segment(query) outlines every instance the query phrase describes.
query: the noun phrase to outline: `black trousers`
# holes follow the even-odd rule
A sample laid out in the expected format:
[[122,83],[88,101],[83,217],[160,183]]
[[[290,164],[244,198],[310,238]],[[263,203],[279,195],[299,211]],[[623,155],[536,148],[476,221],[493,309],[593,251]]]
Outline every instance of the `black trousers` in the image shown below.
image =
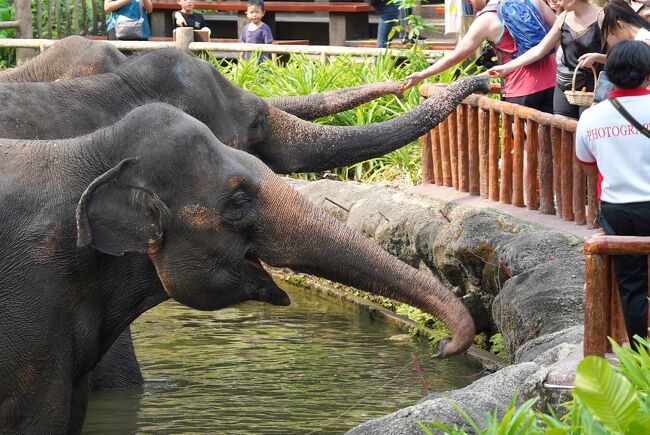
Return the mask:
[[[648,277],[647,256],[635,255],[618,256],[612,256],[627,331],[631,346],[634,347],[635,342],[632,337],[638,335],[644,338],[648,336]],[[601,202],[600,212],[616,235],[645,236],[650,236],[650,202],[644,202],[620,204]]]

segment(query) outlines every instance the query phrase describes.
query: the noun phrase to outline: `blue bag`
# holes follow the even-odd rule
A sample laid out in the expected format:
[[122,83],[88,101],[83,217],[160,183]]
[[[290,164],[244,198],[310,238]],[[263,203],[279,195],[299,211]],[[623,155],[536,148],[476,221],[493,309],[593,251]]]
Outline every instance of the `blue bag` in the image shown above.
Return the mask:
[[537,45],[545,36],[549,32],[550,28],[545,22],[541,13],[530,0],[500,0],[496,6],[496,11],[498,16],[502,21],[514,40],[517,50],[513,55],[513,58],[520,56],[531,48]]

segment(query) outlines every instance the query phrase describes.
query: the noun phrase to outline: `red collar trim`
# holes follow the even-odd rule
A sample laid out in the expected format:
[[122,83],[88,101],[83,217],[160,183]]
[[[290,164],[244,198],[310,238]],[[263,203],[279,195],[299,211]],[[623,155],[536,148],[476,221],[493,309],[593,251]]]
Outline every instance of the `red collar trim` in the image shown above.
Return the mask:
[[650,90],[646,88],[635,88],[631,89],[620,89],[612,90],[609,95],[610,98],[630,96],[635,96],[650,95]]

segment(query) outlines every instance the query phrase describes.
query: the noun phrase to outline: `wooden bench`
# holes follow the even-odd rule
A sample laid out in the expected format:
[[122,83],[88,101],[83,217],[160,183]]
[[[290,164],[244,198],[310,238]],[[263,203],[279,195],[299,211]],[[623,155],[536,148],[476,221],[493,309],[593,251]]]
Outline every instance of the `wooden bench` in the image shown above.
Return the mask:
[[[274,1],[270,0],[265,2],[266,13],[264,20],[275,33],[275,12],[309,13],[320,12],[329,13],[329,44],[344,46],[346,40],[355,40],[368,38],[368,13],[374,9],[366,2],[339,2],[317,1],[312,2],[290,1]],[[172,0],[154,0],[151,18],[152,36],[170,36],[173,30],[173,24],[172,15],[174,11],[180,9],[178,4]],[[239,35],[247,21],[245,15],[239,12],[244,12],[248,6],[246,2],[227,1],[211,2],[200,1],[194,3],[194,9],[198,11],[206,10],[213,11],[236,11],[238,23],[237,30]]]

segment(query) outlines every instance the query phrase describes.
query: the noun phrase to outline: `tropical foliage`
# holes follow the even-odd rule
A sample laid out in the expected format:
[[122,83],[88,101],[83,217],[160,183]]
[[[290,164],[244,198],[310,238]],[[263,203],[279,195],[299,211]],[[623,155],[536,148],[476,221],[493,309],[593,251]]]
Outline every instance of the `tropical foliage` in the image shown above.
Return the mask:
[[[411,73],[427,67],[428,63],[418,49],[405,52],[406,58],[397,58],[387,53],[375,58],[369,58],[359,61],[346,56],[332,57],[328,63],[302,55],[293,55],[285,63],[275,64],[270,61],[258,62],[254,55],[248,62],[234,62],[207,56],[210,61],[235,84],[263,97],[299,95],[329,91],[374,82],[403,80]],[[300,177],[310,180],[325,177],[346,180],[385,182],[406,186],[416,184],[419,178],[421,163],[421,145],[416,141],[387,155],[323,173],[300,174]],[[325,124],[353,126],[385,121],[413,109],[419,102],[419,95],[415,89],[409,89],[402,100],[394,96],[381,98],[351,110],[317,120]],[[477,73],[477,68],[473,63],[466,67],[453,68],[431,80],[437,82],[451,82],[459,77]]]
[[496,413],[487,413],[482,427],[455,403],[451,403],[463,417],[468,425],[460,427],[432,421],[418,422],[424,433],[432,434],[434,429],[447,434],[457,435],[470,433],[485,434],[534,434],[563,435],[593,434],[602,435],[617,434],[626,435],[650,433],[650,355],[648,351],[650,340],[635,337],[640,345],[636,351],[628,347],[621,347],[612,341],[612,348],[619,362],[615,367],[604,357],[588,356],[578,364],[572,400],[564,405],[565,414],[560,418],[551,409],[547,415],[533,408],[538,398],[530,399],[517,408],[515,404],[516,396],[512,399],[502,419],[498,419]]
[[[0,0],[0,21],[11,21],[15,20],[15,12],[14,5],[10,4],[8,0]],[[0,68],[6,68],[15,64],[15,49],[3,48],[0,51]],[[15,30],[10,28],[8,29],[0,29],[0,39],[5,38],[11,38],[15,37]]]

